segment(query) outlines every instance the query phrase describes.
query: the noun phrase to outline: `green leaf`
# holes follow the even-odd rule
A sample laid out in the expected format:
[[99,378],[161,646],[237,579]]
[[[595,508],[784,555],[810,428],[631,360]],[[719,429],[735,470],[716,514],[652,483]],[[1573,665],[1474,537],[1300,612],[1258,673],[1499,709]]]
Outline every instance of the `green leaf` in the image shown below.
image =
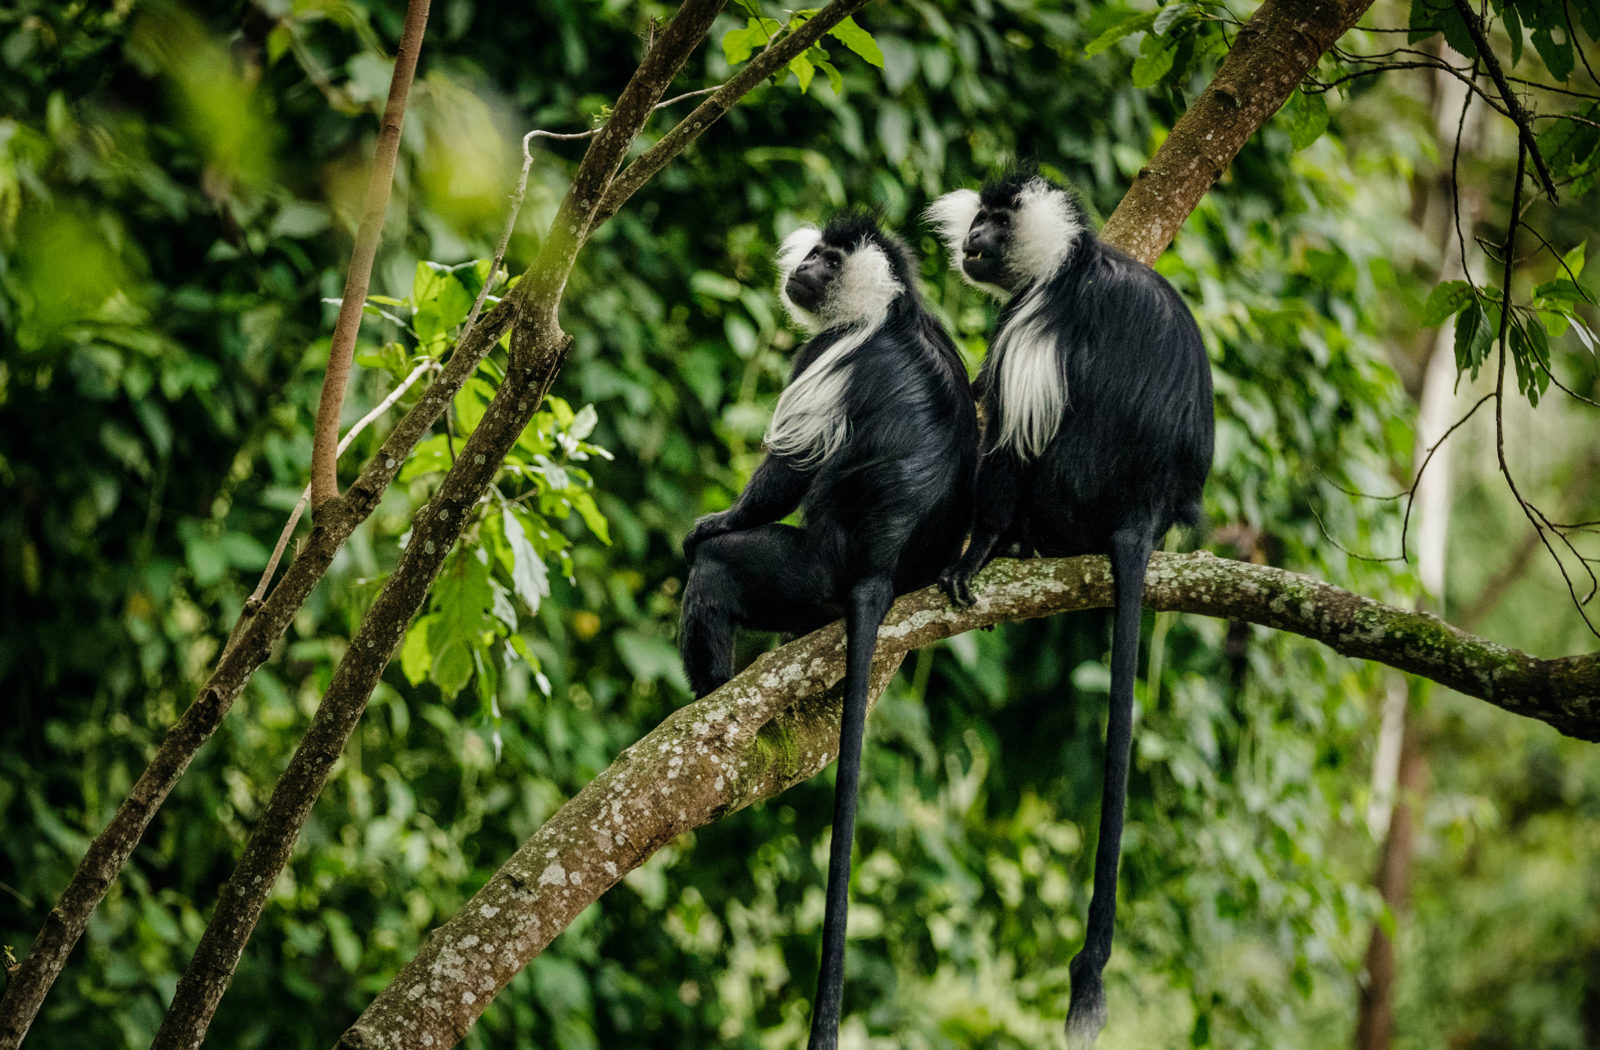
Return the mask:
[[408,631],[401,650],[401,670],[407,681],[413,685],[419,685],[427,678],[432,660],[432,654],[428,644],[428,632],[434,617],[431,613],[415,621]]
[[1559,81],[1566,81],[1574,67],[1574,54],[1571,40],[1563,28],[1561,41],[1557,41],[1549,28],[1540,28],[1533,30],[1532,39],[1535,47],[1552,77]]
[[870,34],[863,29],[849,16],[830,29],[828,33],[870,64],[880,69],[884,67],[884,58],[882,50]]
[[1119,41],[1135,33],[1150,29],[1155,22],[1156,14],[1147,12],[1132,16],[1121,21],[1101,33],[1084,48],[1085,57],[1092,57],[1106,50]]
[[1324,96],[1320,93],[1306,94],[1302,89],[1295,89],[1284,109],[1292,146],[1296,150],[1304,149],[1316,141],[1329,126],[1329,113]]
[[512,562],[510,572],[514,591],[531,613],[537,613],[542,600],[550,594],[548,569],[529,540],[524,526],[512,510],[506,508],[502,513],[502,526]]
[[1511,52],[1511,64],[1514,68],[1520,60],[1524,47],[1524,33],[1520,18],[1514,4],[1509,2],[1502,5],[1501,13],[1505,30],[1510,40]]
[[453,698],[471,679],[474,667],[471,647],[464,642],[457,642],[449,645],[435,657],[430,670],[429,677],[447,698]]
[[832,89],[837,94],[842,94],[844,89],[843,78],[835,66],[830,62],[817,62],[816,66],[825,73]]
[[1190,0],[1174,0],[1164,6],[1156,16],[1150,31],[1159,38],[1169,36],[1172,30],[1182,22],[1191,20],[1199,15],[1198,6]]
[[722,44],[726,60],[734,66],[746,62],[755,51],[764,47],[781,28],[780,22],[769,18],[749,18],[744,28],[731,30],[723,35]]
[[1577,284],[1563,276],[1537,285],[1534,290],[1534,296],[1552,303],[1580,303],[1586,301],[1587,297],[1584,292]]
[[1469,372],[1475,377],[1488,352],[1490,337],[1485,311],[1481,303],[1475,301],[1457,317],[1454,338],[1454,350],[1458,372]]
[[573,492],[570,497],[572,505],[583,519],[589,530],[607,546],[611,544],[608,521],[599,510],[591,493],[585,491]]
[[1575,279],[1581,276],[1585,264],[1586,242],[1581,242],[1569,251],[1562,259],[1564,272],[1571,278]]
[[803,54],[792,59],[788,65],[789,70],[795,74],[802,93],[806,93],[815,75],[815,67]]
[[1141,53],[1138,59],[1134,62],[1131,73],[1131,82],[1135,88],[1149,88],[1161,80],[1172,67],[1177,51],[1176,46],[1167,44],[1153,35],[1147,35],[1141,44]]
[[1424,327],[1435,327],[1458,312],[1474,298],[1473,288],[1468,282],[1461,280],[1443,281],[1433,289],[1424,305],[1420,325]]

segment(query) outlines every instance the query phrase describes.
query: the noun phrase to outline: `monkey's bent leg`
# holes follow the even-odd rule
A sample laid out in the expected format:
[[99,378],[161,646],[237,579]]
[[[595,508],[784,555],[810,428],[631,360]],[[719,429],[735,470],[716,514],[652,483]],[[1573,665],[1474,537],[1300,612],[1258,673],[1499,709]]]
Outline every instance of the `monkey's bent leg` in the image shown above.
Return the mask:
[[740,627],[769,631],[808,630],[827,620],[834,573],[807,544],[805,531],[789,525],[766,525],[753,529],[722,534],[700,543],[685,589],[679,635],[679,649],[691,688],[698,699],[732,678],[735,630]]
[[871,666],[879,627],[894,599],[891,575],[885,572],[866,578],[854,586],[849,597],[846,619],[847,650],[846,685],[840,740],[821,958],[817,989],[812,1012],[808,1050],[834,1050],[837,1044],[842,998],[849,881],[860,768]]
[[993,448],[983,457],[977,481],[977,508],[970,540],[963,555],[940,574],[939,582],[952,603],[958,606],[971,606],[974,602],[969,582],[989,561],[1002,537],[1013,532],[1026,475],[1023,465],[1011,451]]

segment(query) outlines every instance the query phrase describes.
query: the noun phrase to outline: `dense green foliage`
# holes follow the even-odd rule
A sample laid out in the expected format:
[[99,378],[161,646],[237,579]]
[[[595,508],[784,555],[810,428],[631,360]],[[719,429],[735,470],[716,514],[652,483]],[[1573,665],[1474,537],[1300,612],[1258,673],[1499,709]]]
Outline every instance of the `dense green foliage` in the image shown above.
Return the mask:
[[[324,1047],[528,832],[686,696],[673,643],[681,536],[696,515],[725,507],[751,468],[794,341],[771,293],[773,244],[794,226],[851,203],[876,208],[922,252],[929,289],[975,368],[993,309],[951,275],[916,217],[929,198],[1021,154],[1074,181],[1103,216],[1216,65],[1236,27],[1213,6],[914,0],[872,6],[779,84],[763,88],[631,202],[585,251],[564,303],[573,356],[385,680],[282,880],[211,1032],[213,1046]],[[305,481],[322,364],[402,7],[352,0],[231,6],[21,4],[0,17],[0,646],[0,941],[20,948],[209,667]],[[1493,307],[1493,287],[1441,304],[1436,253],[1414,227],[1413,187],[1448,163],[1416,81],[1399,72],[1297,97],[1247,148],[1159,264],[1195,307],[1215,363],[1219,443],[1207,508],[1223,553],[1244,524],[1263,557],[1375,597],[1410,603],[1419,590],[1407,566],[1348,554],[1399,550],[1402,507],[1349,494],[1403,489],[1412,463],[1412,349],[1418,326]],[[1106,1046],[1348,1046],[1361,952],[1379,907],[1369,882],[1377,848],[1364,820],[1381,674],[1294,639],[1161,615],[1150,626]],[[883,1047],[1036,1047],[1055,1036],[1087,898],[1098,795],[1106,621],[1086,613],[967,637],[915,655],[872,719],[863,794],[845,1030]],[[1600,781],[1591,750],[1472,702],[1439,697],[1426,707],[1437,782],[1422,807],[1417,910],[1402,920],[1401,1046],[1580,1047],[1600,1042]],[[672,844],[566,931],[489,1010],[467,1045],[782,1047],[802,1039],[821,917],[831,785],[826,776]],[[527,127],[580,131],[611,98],[636,60],[646,16],[671,6],[550,0],[527,10],[439,0],[427,35],[347,423],[444,349],[484,278]],[[29,1046],[146,1046],[222,880],[405,531],[500,377],[495,353],[353,541],[174,796],[98,914],[36,1025]],[[1591,416],[1547,397],[1518,461],[1569,521],[1596,517]],[[1451,603],[1468,604],[1522,533],[1493,469],[1471,456],[1453,554]],[[1558,582],[1532,574],[1482,630],[1544,653],[1590,645]],[[507,268],[518,273],[552,215],[581,144],[542,142]],[[1515,142],[1500,128],[1463,172],[1489,200],[1484,236],[1501,238]],[[727,15],[681,79],[683,91],[721,81],[764,23]],[[1547,366],[1593,397],[1596,372],[1578,334],[1545,308]],[[1576,186],[1543,228],[1564,256],[1595,231],[1592,186]],[[1594,269],[1564,288],[1548,254],[1525,265],[1526,292],[1582,316]],[[1547,26],[1518,70],[1566,76]],[[381,422],[346,453],[346,475],[376,448]],[[1406,27],[1408,10],[1379,6],[1367,24]],[[1388,36],[1356,33],[1355,50],[1382,51]]]

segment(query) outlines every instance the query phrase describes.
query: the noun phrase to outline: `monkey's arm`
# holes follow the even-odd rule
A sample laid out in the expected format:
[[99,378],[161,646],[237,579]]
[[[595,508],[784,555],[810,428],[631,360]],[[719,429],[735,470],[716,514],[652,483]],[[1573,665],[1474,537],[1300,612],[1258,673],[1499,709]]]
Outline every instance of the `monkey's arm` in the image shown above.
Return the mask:
[[696,550],[701,543],[716,536],[778,521],[792,512],[799,506],[810,485],[811,474],[797,467],[790,457],[769,454],[754,473],[743,492],[727,511],[705,516],[698,520],[683,542],[683,551],[687,562],[693,563]]
[[1026,472],[1023,464],[1011,451],[991,448],[982,458],[977,481],[976,506],[972,535],[966,550],[960,558],[941,573],[939,582],[954,605],[966,607],[974,603],[970,587],[971,578],[988,562],[999,539],[1011,526],[1015,517]]

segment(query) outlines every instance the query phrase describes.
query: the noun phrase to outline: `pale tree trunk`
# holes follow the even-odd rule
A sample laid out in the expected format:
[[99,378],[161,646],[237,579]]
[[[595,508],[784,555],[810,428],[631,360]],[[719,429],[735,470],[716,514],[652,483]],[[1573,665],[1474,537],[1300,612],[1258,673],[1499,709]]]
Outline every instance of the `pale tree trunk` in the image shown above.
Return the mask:
[[[1413,469],[1425,471],[1417,485],[1411,515],[1416,527],[1416,569],[1423,593],[1418,607],[1444,611],[1453,454],[1450,444],[1440,444],[1456,417],[1456,370],[1451,326],[1443,325],[1428,343],[1418,400]],[[1424,770],[1423,741],[1414,738],[1409,701],[1413,681],[1399,675],[1387,675],[1374,764],[1368,822],[1373,834],[1383,840],[1375,883],[1389,920],[1397,924],[1407,901],[1413,841],[1412,816]],[[1354,1044],[1357,1050],[1389,1050],[1394,1035],[1397,964],[1393,942],[1382,921],[1373,925],[1367,949]],[[1466,277],[1456,241],[1450,180],[1441,175],[1418,187],[1419,206],[1414,209],[1424,223],[1432,225],[1441,281]],[[1461,120],[1468,87],[1449,75],[1434,73],[1433,124],[1439,143],[1453,142],[1459,124],[1463,151],[1471,151],[1480,125],[1471,111]],[[1440,44],[1444,61],[1454,64],[1466,60],[1447,45]]]

